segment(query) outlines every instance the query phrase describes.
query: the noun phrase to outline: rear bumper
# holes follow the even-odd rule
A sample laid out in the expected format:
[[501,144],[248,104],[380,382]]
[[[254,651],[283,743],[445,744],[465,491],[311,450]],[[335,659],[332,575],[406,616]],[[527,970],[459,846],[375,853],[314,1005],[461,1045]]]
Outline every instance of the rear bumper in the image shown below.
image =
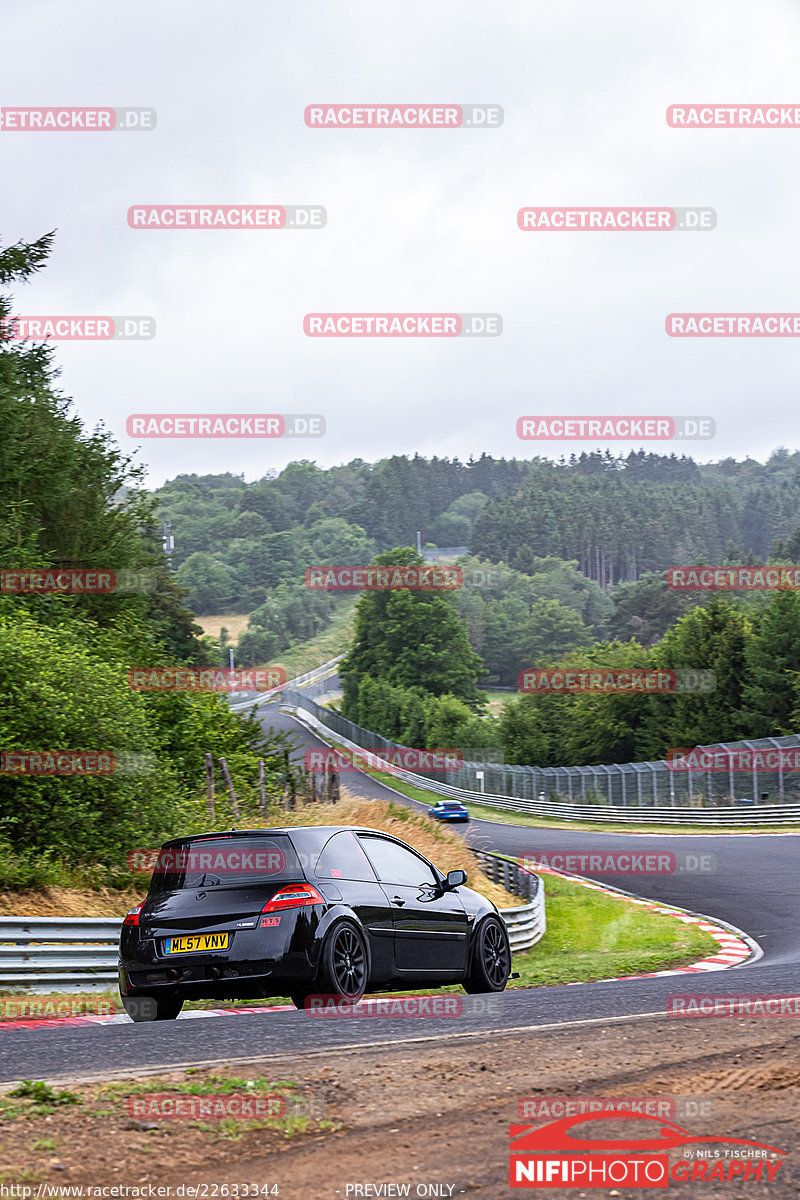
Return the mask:
[[[316,918],[313,923],[308,910],[293,910],[282,915],[277,927],[228,929],[230,944],[224,951],[193,952],[176,955],[165,954],[164,938],[196,932],[188,928],[174,929],[155,925],[141,929],[122,929],[119,954],[119,982],[121,995],[172,993],[188,999],[253,998],[285,994],[292,985],[315,978],[319,950],[315,937]],[[213,932],[227,932],[218,926]]]
[[316,972],[306,955],[288,955],[277,963],[272,960],[228,961],[223,959],[187,961],[175,965],[161,962],[148,963],[119,961],[119,989],[122,996],[173,994],[188,999],[256,998],[284,994],[300,984],[313,981]]

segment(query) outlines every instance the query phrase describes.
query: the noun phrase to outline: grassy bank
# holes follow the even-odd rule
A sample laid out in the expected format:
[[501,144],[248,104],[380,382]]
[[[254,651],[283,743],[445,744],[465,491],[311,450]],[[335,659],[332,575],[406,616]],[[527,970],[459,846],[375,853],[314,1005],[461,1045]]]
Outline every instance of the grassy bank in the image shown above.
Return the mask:
[[284,668],[288,679],[298,676],[319,667],[320,662],[327,662],[348,650],[352,639],[355,616],[355,602],[350,602],[341,605],[334,614],[329,625],[315,637],[309,640],[282,652],[276,662]]

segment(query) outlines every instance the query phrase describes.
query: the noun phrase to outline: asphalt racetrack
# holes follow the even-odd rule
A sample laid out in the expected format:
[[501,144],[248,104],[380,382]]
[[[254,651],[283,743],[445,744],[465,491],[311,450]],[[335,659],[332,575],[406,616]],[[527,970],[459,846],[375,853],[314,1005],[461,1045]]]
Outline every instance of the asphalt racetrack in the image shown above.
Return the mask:
[[[718,994],[793,994],[800,971],[800,890],[798,886],[799,835],[666,836],[539,829],[475,820],[463,829],[469,846],[513,855],[603,851],[672,851],[680,863],[702,861],[707,869],[652,876],[616,876],[580,871],[637,895],[677,905],[733,925],[754,940],[763,952],[737,968],[691,976],[667,976],[534,989],[514,989],[503,994],[502,1012],[460,1018],[456,1034],[451,1019],[428,1018],[423,1022],[400,1018],[321,1020],[292,1010],[134,1025],[130,1023],[0,1031],[0,1081],[99,1076],[122,1072],[245,1060],[258,1056],[333,1050],[338,1047],[444,1038],[482,1038],[510,1031],[594,1021],[624,1020],[643,1014],[663,1014],[668,996],[688,991]],[[264,726],[290,730],[301,747],[323,744],[303,726],[272,703],[262,708]],[[354,771],[347,781],[348,789],[368,797],[398,797],[375,780]]]

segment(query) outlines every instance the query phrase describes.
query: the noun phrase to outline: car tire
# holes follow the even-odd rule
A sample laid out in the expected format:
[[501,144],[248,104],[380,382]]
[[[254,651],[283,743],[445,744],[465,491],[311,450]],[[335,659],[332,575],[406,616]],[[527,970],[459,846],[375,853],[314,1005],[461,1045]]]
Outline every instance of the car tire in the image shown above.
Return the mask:
[[158,997],[150,995],[125,996],[121,997],[123,1007],[128,1016],[136,1023],[151,1021],[173,1020],[177,1018],[183,1006],[184,1000],[173,993]]
[[511,952],[507,932],[504,924],[499,917],[491,916],[482,922],[475,934],[470,971],[462,986],[469,995],[504,991],[511,972]]
[[364,994],[368,980],[368,960],[366,942],[359,928],[350,921],[342,921],[329,931],[322,949],[315,990],[320,994],[340,997],[356,1003]]

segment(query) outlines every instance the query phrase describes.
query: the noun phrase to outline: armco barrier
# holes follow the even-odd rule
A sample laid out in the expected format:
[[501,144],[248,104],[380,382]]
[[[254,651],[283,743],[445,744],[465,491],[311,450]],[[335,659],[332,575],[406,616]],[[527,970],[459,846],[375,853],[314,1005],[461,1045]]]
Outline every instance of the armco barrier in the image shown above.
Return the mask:
[[326,690],[326,682],[335,674],[338,663],[346,656],[342,654],[309,672],[290,680],[282,687],[275,688],[244,701],[232,700],[231,709],[235,712],[242,712],[248,709],[256,709],[265,704],[273,702],[284,689],[302,689],[309,695],[320,694]]
[[[116,989],[118,980],[118,946],[122,920],[113,918],[45,918],[1,917],[0,922],[0,990],[16,990],[35,993],[105,991]],[[481,852],[478,857],[486,874],[504,885],[508,891],[529,899],[529,903],[521,907],[499,910],[508,929],[511,948],[515,953],[529,948],[544,935],[546,927],[544,889],[539,877],[520,870],[515,863]]]
[[546,916],[544,883],[538,875],[522,869],[513,861],[485,852],[473,851],[484,873],[495,882],[503,886],[507,892],[526,898],[530,903],[520,907],[500,909],[500,913],[507,927],[512,953],[517,953],[530,948],[543,937],[546,931]]
[[18,989],[34,993],[115,990],[118,979],[118,945],[122,920],[112,918],[45,918],[1,917],[0,922],[0,989]]
[[540,888],[536,899],[526,906],[513,909],[500,910],[508,931],[512,955],[531,948],[543,937],[546,930],[546,923],[544,889]]
[[[422,776],[392,767],[395,777],[436,794],[501,810],[573,820],[620,823],[685,824],[731,827],[764,824],[794,825],[800,821],[800,772],[787,773],[780,767],[748,773],[747,796],[740,796],[731,804],[726,793],[734,794],[734,774],[698,770],[672,771],[665,761],[582,767],[550,768],[464,762],[459,769]],[[303,721],[324,739],[346,748],[404,749],[388,739],[361,728],[334,711],[319,705],[300,691],[285,687],[281,694],[283,705],[301,716]],[[773,751],[800,746],[798,734],[718,745],[723,750],[743,749]],[[753,799],[763,791],[780,796],[781,803],[759,803]],[[482,787],[466,786],[482,779]],[[605,791],[610,803],[601,802]],[[670,803],[658,803],[661,796]]]

